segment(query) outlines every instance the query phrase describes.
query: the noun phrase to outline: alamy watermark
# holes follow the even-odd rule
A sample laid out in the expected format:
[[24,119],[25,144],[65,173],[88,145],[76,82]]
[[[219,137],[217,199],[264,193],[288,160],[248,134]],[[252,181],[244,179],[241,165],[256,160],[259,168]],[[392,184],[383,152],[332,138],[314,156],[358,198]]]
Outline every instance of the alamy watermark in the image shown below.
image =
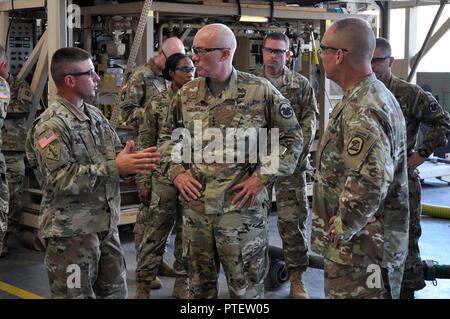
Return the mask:
[[[226,128],[224,137],[222,130],[218,128],[204,128],[201,120],[194,120],[193,137],[187,128],[178,128],[172,131],[172,141],[179,141],[172,149],[171,158],[174,163],[199,163],[208,164],[217,163],[238,164],[242,163],[255,164],[261,164],[261,174],[277,174],[279,167],[279,157],[280,153],[279,136],[279,128]],[[270,153],[268,153],[268,146],[270,146]]]
[[371,274],[367,277],[366,282],[366,284],[369,289],[381,289],[382,285],[382,271],[380,266],[376,264],[372,264],[367,266],[367,268],[366,272]]
[[66,9],[67,25],[68,29],[81,28],[81,9],[79,5],[71,3],[73,1],[69,1]]
[[69,274],[66,280],[66,284],[68,289],[80,289],[81,287],[81,269],[79,265],[76,264],[72,264],[68,266],[67,267],[65,272]]

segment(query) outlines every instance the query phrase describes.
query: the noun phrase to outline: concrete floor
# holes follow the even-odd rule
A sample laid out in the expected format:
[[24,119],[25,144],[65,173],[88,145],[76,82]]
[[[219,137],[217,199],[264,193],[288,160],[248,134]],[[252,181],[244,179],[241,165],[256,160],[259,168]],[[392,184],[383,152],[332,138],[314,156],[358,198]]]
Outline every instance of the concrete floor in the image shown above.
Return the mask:
[[[6,258],[0,259],[0,299],[17,299],[18,297],[2,290],[2,284],[6,283],[16,287],[46,298],[50,297],[47,278],[43,262],[44,256],[43,252],[37,252],[21,247],[14,235],[9,244],[10,252]],[[424,215],[422,221],[423,232],[420,243],[422,258],[435,260],[442,264],[450,264],[450,254],[446,249],[450,244],[450,220],[435,219]],[[136,288],[134,272],[136,265],[132,229],[124,226],[121,230],[121,239],[127,265],[127,279],[129,291],[129,299],[134,297]],[[423,187],[423,201],[427,203],[446,206],[450,206],[450,186],[436,179],[425,180]],[[450,299],[450,280],[439,279],[435,287],[432,282],[427,282],[427,286],[416,294],[418,299]],[[323,270],[308,269],[305,275],[305,283],[312,299],[320,299],[324,297],[323,288]],[[162,289],[152,291],[152,298],[166,299],[171,297],[174,278],[161,277],[163,284]],[[289,298],[289,284],[286,283],[275,289],[267,289],[266,294],[267,299],[284,299]],[[281,241],[276,228],[276,216],[271,214],[270,223],[270,245],[281,246]],[[219,281],[219,298],[224,299],[229,298],[224,275],[221,273]],[[170,265],[173,261],[172,251],[174,238],[171,236],[165,259]],[[308,220],[308,229],[310,229],[310,220]]]

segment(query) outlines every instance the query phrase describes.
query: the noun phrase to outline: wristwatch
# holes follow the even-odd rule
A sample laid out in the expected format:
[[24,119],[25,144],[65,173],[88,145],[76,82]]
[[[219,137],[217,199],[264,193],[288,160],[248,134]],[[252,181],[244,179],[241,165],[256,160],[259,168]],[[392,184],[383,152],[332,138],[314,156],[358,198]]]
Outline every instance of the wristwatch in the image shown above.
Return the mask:
[[426,149],[422,148],[418,150],[418,154],[422,157],[425,158],[427,158],[432,154],[428,153],[428,151]]

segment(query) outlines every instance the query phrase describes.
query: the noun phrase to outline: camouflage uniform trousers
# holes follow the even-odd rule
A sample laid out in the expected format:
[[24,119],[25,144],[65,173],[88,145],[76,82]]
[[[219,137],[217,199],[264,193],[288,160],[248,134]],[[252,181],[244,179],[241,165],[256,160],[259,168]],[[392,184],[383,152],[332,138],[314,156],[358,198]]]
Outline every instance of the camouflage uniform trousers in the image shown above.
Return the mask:
[[[107,232],[96,233],[71,237],[52,237],[46,239],[46,245],[45,264],[49,280],[52,298],[57,299],[127,299],[126,267],[117,228],[115,228]],[[67,284],[73,284],[77,281],[70,276],[76,273],[72,268],[67,268],[72,265],[79,266],[80,272],[80,287],[71,287]]]
[[378,275],[368,266],[363,266],[345,265],[334,262],[324,257],[324,272],[325,278],[324,282],[325,290],[325,297],[328,299],[389,299],[393,298],[398,299],[400,294],[401,281],[403,274],[403,268],[394,268],[388,269],[379,267],[380,271],[379,278],[374,278]]
[[175,255],[174,270],[182,274],[186,273],[183,261],[182,252],[182,211],[181,207],[178,203],[178,194],[177,190],[174,186],[165,184],[153,179],[150,206],[142,205],[134,230],[137,255],[136,280],[139,281],[152,282],[157,276],[158,268],[162,262],[168,238],[174,226],[176,233],[174,256]]
[[217,258],[222,264],[227,280],[230,297],[234,299],[257,299],[264,298],[264,281],[269,269],[268,244],[268,201],[256,208],[233,211],[221,214],[206,214],[203,199],[192,201],[184,206],[183,217],[183,247],[187,261],[190,293],[194,299],[210,299],[218,297],[217,281],[218,277]]
[[7,231],[10,232],[18,228],[20,222],[22,207],[23,184],[24,180],[25,172],[24,153],[15,153],[5,152],[5,160],[7,168],[7,173],[8,185],[10,196],[9,203],[8,226]]
[[2,250],[3,240],[7,230],[8,220],[9,194],[7,180],[6,166],[3,154],[0,151],[0,251]]
[[421,234],[421,227],[420,223],[421,215],[421,189],[420,178],[417,170],[416,170],[408,174],[410,218],[409,223],[409,232],[408,255],[405,264],[405,269],[402,287],[413,290],[419,290],[425,287],[424,271],[420,254],[419,245],[419,241]]
[[304,171],[296,171],[293,175],[285,177],[279,177],[275,183],[278,220],[278,227],[279,233],[282,239],[284,257],[289,271],[297,270],[304,271],[308,268],[308,244],[306,230],[306,221],[308,213],[308,200],[306,194],[306,176]]

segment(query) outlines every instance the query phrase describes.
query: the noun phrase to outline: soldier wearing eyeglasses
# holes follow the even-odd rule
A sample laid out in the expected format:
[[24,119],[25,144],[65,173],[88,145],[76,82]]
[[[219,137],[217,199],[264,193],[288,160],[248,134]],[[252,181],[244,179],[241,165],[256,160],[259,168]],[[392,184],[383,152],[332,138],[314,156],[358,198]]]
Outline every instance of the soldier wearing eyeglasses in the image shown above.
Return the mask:
[[3,242],[3,249],[0,253],[0,257],[6,256],[7,252],[7,242],[8,234],[14,231],[18,231],[21,209],[22,211],[22,203],[23,183],[25,172],[25,142],[24,137],[27,133],[26,124],[28,116],[32,103],[33,96],[30,87],[26,81],[20,80],[9,73],[9,66],[6,57],[4,48],[0,46],[0,76],[7,80],[9,84],[11,92],[11,100],[8,109],[8,113],[5,119],[2,129],[2,150],[5,157],[10,198],[8,218],[8,230]]
[[370,65],[375,47],[375,37],[370,26],[365,20],[357,18],[345,18],[337,21],[330,26],[323,36],[320,57],[327,77],[337,83],[345,91],[342,100],[332,109],[330,120],[319,146],[317,170],[314,183],[311,245],[313,250],[324,257],[325,297],[330,298],[399,298],[401,281],[408,243],[408,196],[406,144],[406,127],[400,106],[394,97],[374,75]]
[[[268,80],[233,69],[232,62],[237,43],[233,32],[224,24],[212,24],[201,28],[195,36],[193,44],[193,59],[199,77],[184,85],[174,97],[168,119],[168,127],[161,132],[161,138],[168,142],[161,148],[164,152],[162,170],[165,163],[164,171],[180,192],[183,208],[183,221],[184,245],[187,258],[190,294],[194,298],[218,298],[218,270],[221,263],[226,274],[230,298],[264,298],[264,280],[268,270],[268,209],[270,205],[266,187],[272,184],[276,176],[292,174],[302,150],[302,134],[293,109],[288,102]],[[238,129],[272,130],[279,129],[279,148],[271,155],[279,160],[280,166],[271,171],[270,164],[260,158],[253,164],[249,158],[258,156],[257,151],[248,147],[237,150],[244,161],[237,160],[236,151],[234,140],[225,143],[218,135],[225,136]],[[187,157],[185,162],[173,161],[172,155],[178,160],[178,147],[189,140],[189,135],[193,141],[186,151]],[[188,136],[180,138],[177,133],[172,136],[174,130],[183,130]],[[246,141],[249,137],[238,135],[234,138]],[[215,153],[214,160],[208,156]],[[210,143],[217,146],[212,149]],[[201,131],[195,130],[200,125]]]
[[[421,187],[419,173],[417,169],[433,152],[437,148],[447,145],[450,128],[450,116],[429,92],[425,91],[417,85],[405,81],[393,75],[391,70],[394,60],[389,42],[383,38],[377,38],[376,47],[372,61],[372,68],[377,78],[385,84],[399,102],[406,120],[407,140],[408,168],[409,196],[410,221],[409,226],[409,244],[402,286],[402,299],[413,299],[415,291],[425,288],[424,272],[419,247],[419,239],[421,235],[420,217],[421,213]],[[429,128],[421,144],[417,145],[418,136],[421,123],[426,124]]]
[[[138,184],[151,190],[148,212],[141,209],[140,215],[146,212],[146,216],[139,216],[135,229],[135,233],[141,235],[141,240],[136,235],[135,240],[140,243],[137,247],[137,263],[136,270],[137,292],[136,296],[140,299],[146,299],[150,297],[151,282],[155,280],[158,269],[162,261],[168,237],[175,226],[176,232],[174,255],[175,259],[173,268],[177,273],[172,296],[179,299],[185,299],[189,297],[187,286],[187,276],[182,257],[182,210],[178,200],[178,191],[162,172],[158,170],[138,177]],[[143,149],[156,145],[161,146],[160,132],[167,119],[172,98],[183,85],[194,78],[195,69],[192,60],[184,54],[176,53],[168,57],[162,73],[167,82],[167,93],[156,96],[145,106],[143,122],[139,131],[139,148]]]
[[304,141],[303,151],[293,175],[278,178],[275,185],[278,221],[278,229],[282,239],[283,251],[290,277],[291,285],[290,289],[291,297],[295,299],[309,298],[304,284],[302,276],[308,265],[308,247],[306,229],[306,221],[308,214],[308,202],[306,192],[306,178],[305,171],[311,168],[308,155],[316,133],[318,110],[313,88],[305,77],[300,74],[289,69],[286,65],[291,56],[289,48],[289,38],[283,33],[274,32],[268,34],[263,41],[263,65],[256,75],[265,77],[279,90],[282,95],[288,99],[296,115],[302,130]]
[[96,74],[90,54],[80,48],[61,48],[54,53],[51,63],[51,74],[57,88],[57,98],[34,122],[26,141],[27,156],[31,165],[41,178],[42,196],[40,219],[40,232],[46,243],[45,262],[52,298],[127,298],[126,270],[117,227],[120,213],[120,196],[119,183],[121,177],[145,172],[155,169],[159,156],[155,147],[135,152],[134,141],[129,141],[123,149],[119,138],[99,109],[85,102],[94,97],[100,77]]
[[[155,99],[163,98],[167,98],[168,94],[168,87],[165,80],[162,75],[162,70],[164,69],[167,58],[173,54],[178,53],[185,53],[184,46],[180,38],[172,37],[167,39],[161,44],[156,57],[150,58],[148,62],[143,65],[136,67],[130,74],[126,75],[127,79],[121,89],[119,106],[121,110],[123,119],[134,127],[136,134],[138,134],[140,124],[142,124],[144,107]],[[135,245],[136,251],[138,251],[142,241],[144,225],[149,214],[149,206],[151,191],[151,184],[142,182],[138,178],[136,182],[138,189],[138,193],[141,204],[134,231],[135,237]],[[159,289],[163,284],[158,277],[151,283],[152,289]]]

